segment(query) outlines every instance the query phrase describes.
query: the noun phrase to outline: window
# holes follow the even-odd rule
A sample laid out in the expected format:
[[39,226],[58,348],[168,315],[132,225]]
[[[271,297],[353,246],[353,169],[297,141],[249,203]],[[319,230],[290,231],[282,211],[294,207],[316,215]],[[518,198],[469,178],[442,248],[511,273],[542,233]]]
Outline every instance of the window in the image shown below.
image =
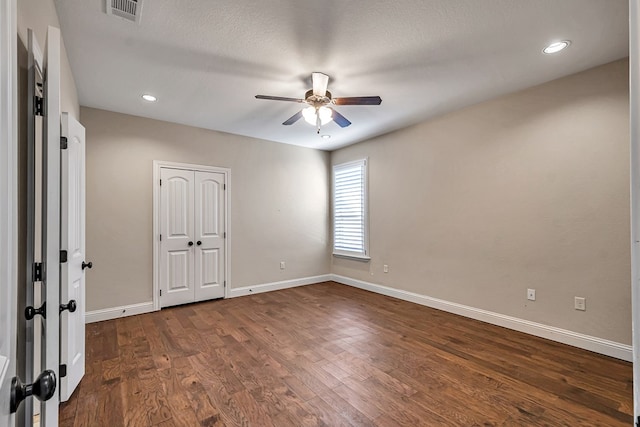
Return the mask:
[[333,166],[333,255],[369,259],[368,249],[368,214],[367,191],[367,159],[356,161]]

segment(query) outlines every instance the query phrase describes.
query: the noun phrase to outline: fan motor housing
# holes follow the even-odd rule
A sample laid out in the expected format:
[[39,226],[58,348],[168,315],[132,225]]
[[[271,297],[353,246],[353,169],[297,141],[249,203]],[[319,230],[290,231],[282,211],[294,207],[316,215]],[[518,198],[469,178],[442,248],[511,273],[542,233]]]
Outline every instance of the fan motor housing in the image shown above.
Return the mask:
[[326,105],[330,103],[332,98],[331,93],[327,90],[325,96],[320,96],[314,95],[313,90],[308,90],[305,94],[305,101],[310,105],[316,107],[320,107]]

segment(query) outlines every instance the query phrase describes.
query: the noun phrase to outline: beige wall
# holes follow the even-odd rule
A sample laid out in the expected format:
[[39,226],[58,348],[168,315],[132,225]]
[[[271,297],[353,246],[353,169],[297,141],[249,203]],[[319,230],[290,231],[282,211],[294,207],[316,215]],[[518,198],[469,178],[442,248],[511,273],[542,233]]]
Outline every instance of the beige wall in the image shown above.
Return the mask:
[[[231,229],[229,234],[231,249],[231,284],[233,288],[325,274],[329,272],[328,221],[328,184],[329,154],[325,152],[88,108],[81,107],[81,120],[87,131],[87,256],[95,265],[87,277],[87,311],[152,301],[152,161],[159,160],[231,168]],[[279,262],[286,261],[286,270],[280,270]]]
[[[332,258],[333,273],[521,318],[627,344],[631,343],[629,188],[629,106],[628,61],[620,61],[484,103],[332,153],[332,164],[369,157],[371,257],[370,263]],[[587,297],[586,312],[573,310],[574,296]],[[526,301],[526,288],[537,289],[537,301]],[[389,264],[389,273],[383,273],[382,264]]]

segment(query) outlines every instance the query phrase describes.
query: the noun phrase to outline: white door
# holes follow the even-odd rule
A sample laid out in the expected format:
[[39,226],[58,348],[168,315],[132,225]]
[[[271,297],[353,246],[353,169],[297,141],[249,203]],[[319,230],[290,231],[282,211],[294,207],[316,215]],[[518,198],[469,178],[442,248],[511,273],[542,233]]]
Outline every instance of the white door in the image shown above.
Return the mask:
[[162,167],[160,171],[160,277],[161,303],[162,307],[224,297],[226,255],[225,250],[225,173],[201,171]]
[[16,359],[15,346],[17,330],[16,318],[17,294],[16,260],[17,242],[16,228],[17,222],[17,175],[16,92],[16,33],[16,0],[0,0],[0,426],[14,426],[14,417],[10,412],[10,392],[11,382],[16,372]]
[[224,200],[224,187],[225,177],[223,173],[195,171],[195,238],[196,242],[195,253],[195,301],[199,301],[224,297],[225,262],[224,243],[225,235]]
[[85,361],[85,284],[84,271],[85,267],[91,268],[91,264],[85,263],[85,129],[81,124],[67,113],[62,113],[62,139],[66,138],[66,148],[61,151],[61,248],[67,255],[67,262],[61,264],[61,281],[60,296],[61,304],[67,304],[68,308],[60,313],[60,365],[66,367],[66,376],[60,375],[60,401],[64,402],[68,400],[84,375]]
[[[44,263],[43,298],[48,308],[46,318],[43,323],[42,347],[43,351],[42,369],[54,372],[59,385],[59,314],[58,309],[60,301],[60,135],[61,112],[60,107],[60,32],[58,28],[48,27],[45,54],[45,82],[44,86],[45,106],[45,123],[43,151],[43,243],[42,258]],[[42,403],[41,427],[57,427],[59,401],[55,396]]]
[[194,176],[193,171],[175,169],[161,168],[161,273],[161,303],[162,307],[194,302]]

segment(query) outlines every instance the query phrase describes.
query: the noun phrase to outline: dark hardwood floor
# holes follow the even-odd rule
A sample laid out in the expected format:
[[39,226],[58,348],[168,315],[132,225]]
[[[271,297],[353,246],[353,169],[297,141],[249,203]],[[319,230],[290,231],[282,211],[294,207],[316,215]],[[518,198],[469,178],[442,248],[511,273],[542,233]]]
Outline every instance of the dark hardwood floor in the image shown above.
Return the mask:
[[632,367],[629,363],[414,304],[330,282],[280,291],[166,309],[158,312],[87,325],[87,373],[71,400],[60,409],[61,426],[353,426],[632,426]]

